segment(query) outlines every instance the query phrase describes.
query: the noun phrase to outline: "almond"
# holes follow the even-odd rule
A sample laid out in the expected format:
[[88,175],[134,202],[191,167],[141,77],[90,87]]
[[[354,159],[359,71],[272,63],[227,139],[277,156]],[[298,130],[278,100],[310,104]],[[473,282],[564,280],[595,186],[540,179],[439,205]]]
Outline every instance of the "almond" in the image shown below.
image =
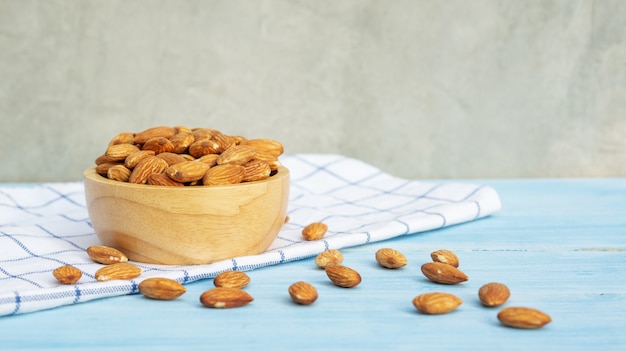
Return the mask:
[[498,313],[497,317],[503,325],[515,328],[528,329],[535,329],[540,328],[551,322],[551,317],[543,312],[535,309],[523,307],[509,307],[503,309]]
[[155,156],[149,156],[139,162],[132,172],[129,179],[129,183],[141,184],[145,184],[149,175],[155,173],[163,173],[168,166],[167,162],[162,159]]
[[217,164],[226,164],[226,163],[243,165],[248,162],[256,155],[257,151],[253,147],[245,145],[235,145],[230,147],[218,156],[217,160]]
[[201,140],[209,139],[213,138],[213,136],[220,133],[218,130],[210,128],[194,128],[193,130],[192,128],[192,133],[196,141]]
[[127,263],[115,263],[113,264],[107,265],[99,269],[95,272],[95,276],[96,280],[100,281],[117,280],[126,280],[136,278],[140,276],[142,272],[140,268],[134,265]]
[[136,145],[130,144],[117,144],[109,146],[105,152],[105,156],[109,162],[122,162],[131,154],[135,152],[139,151],[139,149]]
[[202,179],[209,168],[207,164],[201,162],[191,161],[186,161],[177,163],[170,166],[165,170],[165,174],[173,180],[182,183],[190,182],[195,181]]
[[314,286],[307,282],[299,281],[289,286],[288,292],[292,300],[296,303],[302,305],[309,305],[316,301],[318,297],[318,293]]
[[242,288],[248,285],[250,281],[249,276],[245,273],[241,271],[226,271],[219,274],[215,277],[213,282],[216,287]]
[[153,138],[158,137],[170,138],[176,134],[176,129],[172,127],[166,126],[158,126],[149,128],[139,133],[135,134],[134,141],[135,144],[145,144],[148,140]]
[[128,182],[129,178],[130,178],[131,170],[126,167],[127,166],[120,164],[118,164],[111,167],[107,170],[107,178],[113,180],[124,182]]
[[272,171],[270,166],[267,162],[260,160],[252,160],[242,166],[244,166],[244,176],[242,181],[245,182],[257,181],[269,178]]
[[283,154],[284,150],[283,145],[279,142],[275,140],[271,139],[248,139],[241,144],[243,145],[247,145],[252,147],[256,149],[260,153],[272,155],[277,157]]
[[401,268],[407,264],[407,259],[402,253],[397,250],[390,248],[382,248],[377,250],[375,254],[375,258],[379,265],[385,268],[394,269]]
[[120,165],[122,163],[110,162],[104,162],[106,163],[101,163],[97,165],[95,169],[96,173],[97,173],[102,176],[107,177],[108,173],[108,170],[112,167],[116,165]]
[[451,265],[455,267],[459,267],[459,260],[456,254],[449,250],[438,250],[431,253],[431,257],[434,262],[439,262]]
[[155,152],[155,154],[159,154],[165,152],[173,152],[174,146],[170,140],[164,137],[155,137],[147,140],[142,146],[142,150],[151,150]]
[[266,162],[270,167],[271,171],[275,171],[282,165],[278,159],[278,157],[271,155],[257,152],[255,156],[254,156],[252,160],[260,160]]
[[248,304],[254,300],[253,297],[243,290],[236,288],[220,287],[216,287],[201,293],[200,300],[203,306],[211,308],[229,308],[240,307]]
[[172,152],[178,154],[186,152],[191,144],[195,142],[195,138],[191,132],[179,132],[170,138],[173,148]]
[[69,265],[65,265],[55,269],[52,273],[55,278],[62,284],[73,284],[77,282],[82,276],[82,272],[75,267]]
[[244,167],[240,165],[227,164],[223,164],[208,169],[203,178],[203,185],[221,185],[236,184],[240,183],[243,179],[244,175]]
[[217,159],[218,159],[220,155],[218,154],[207,154],[197,159],[198,162],[201,162],[206,164],[212,167],[216,165],[217,165]]
[[333,249],[329,249],[322,252],[316,256],[315,260],[315,264],[319,267],[325,269],[328,267],[333,266],[341,265],[343,261],[343,257],[342,253],[338,250]]
[[120,251],[114,248],[102,245],[93,245],[88,247],[86,251],[89,257],[95,262],[108,265],[114,263],[127,262],[128,260],[126,255]]
[[457,284],[468,280],[467,275],[455,267],[451,265],[439,262],[430,262],[422,265],[421,268],[422,273],[430,280],[437,283],[444,284]]
[[109,146],[113,145],[122,144],[134,144],[134,133],[126,132],[122,132],[110,140],[109,145]]
[[180,283],[174,280],[167,278],[160,278],[149,278],[142,281],[138,286],[139,292],[147,298],[159,300],[172,300],[177,298],[186,292],[186,288]]
[[222,153],[229,148],[236,145],[237,140],[234,138],[230,136],[226,135],[222,133],[217,133],[213,135],[211,139],[217,143],[218,145],[217,152],[221,154]]
[[452,311],[462,304],[463,300],[452,294],[440,292],[430,292],[432,293],[427,293],[416,296],[412,301],[415,308],[422,313],[427,314],[444,314]]
[[304,239],[308,241],[317,240],[323,238],[327,231],[328,227],[325,223],[319,222],[313,222],[304,227],[301,232]]
[[361,281],[361,277],[359,273],[355,270],[346,266],[339,265],[335,266],[330,266],[325,269],[327,275],[334,285],[341,287],[347,288],[351,288],[357,286]]
[[170,177],[163,173],[153,173],[148,176],[147,180],[147,184],[151,185],[162,186],[185,186],[185,184],[176,181],[171,179]]
[[125,159],[124,164],[126,167],[132,170],[141,160],[150,156],[154,156],[155,152],[151,150],[140,150],[142,151],[138,151],[131,154]]
[[217,154],[219,149],[219,144],[213,140],[207,139],[202,139],[196,141],[190,145],[188,150],[189,154],[195,158],[198,158],[208,154]]
[[509,288],[505,285],[501,283],[496,282],[492,282],[483,285],[478,291],[478,295],[481,302],[484,306],[490,307],[499,306],[503,304],[507,301],[510,296],[510,292]]

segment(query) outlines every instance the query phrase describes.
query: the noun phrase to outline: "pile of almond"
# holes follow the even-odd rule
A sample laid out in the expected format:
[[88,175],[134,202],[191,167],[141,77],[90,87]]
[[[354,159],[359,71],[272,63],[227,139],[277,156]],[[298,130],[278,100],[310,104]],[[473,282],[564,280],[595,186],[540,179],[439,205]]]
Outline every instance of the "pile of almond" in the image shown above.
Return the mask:
[[196,128],[192,129],[182,126],[156,126],[137,133],[123,132],[111,139],[104,153],[95,160],[97,173],[112,180],[130,183],[169,186],[212,185],[234,184],[266,179],[275,173],[280,165],[278,158],[284,151],[283,145],[274,139],[247,139],[241,136],[228,135],[211,128]]

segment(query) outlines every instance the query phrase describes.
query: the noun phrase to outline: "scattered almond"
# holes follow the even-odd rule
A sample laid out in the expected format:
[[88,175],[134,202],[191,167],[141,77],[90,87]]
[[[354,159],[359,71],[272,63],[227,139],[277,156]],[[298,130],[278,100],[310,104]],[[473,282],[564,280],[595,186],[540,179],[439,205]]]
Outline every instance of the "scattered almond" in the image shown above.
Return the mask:
[[468,280],[467,275],[455,267],[451,265],[439,262],[429,262],[422,265],[421,268],[422,273],[430,280],[437,283],[444,284],[457,284]]
[[377,250],[375,254],[375,258],[379,265],[385,268],[394,269],[400,268],[406,265],[408,261],[404,255],[400,252],[394,249],[390,248],[382,248]]
[[140,276],[142,272],[140,268],[134,265],[127,263],[116,263],[107,265],[99,269],[95,272],[95,276],[96,280],[100,281],[119,280],[125,280],[132,279],[136,278]]
[[319,222],[313,222],[304,227],[302,231],[302,235],[304,239],[308,241],[317,240],[323,238],[327,231],[328,227],[325,223]]
[[351,288],[357,286],[361,281],[361,277],[359,273],[355,270],[346,266],[340,265],[330,266],[325,269],[327,275],[334,285],[345,288]]
[[147,298],[159,300],[172,300],[177,298],[186,292],[186,288],[180,283],[174,280],[167,278],[157,278],[149,278],[142,281],[138,286],[139,292]]
[[95,262],[108,265],[111,264],[129,261],[126,255],[120,251],[114,248],[102,245],[92,245],[87,248],[87,253],[90,258]]
[[338,250],[333,249],[329,249],[322,252],[316,256],[315,260],[315,264],[322,269],[326,269],[327,267],[341,265],[343,261],[343,257],[342,253]]
[[551,317],[543,312],[535,309],[523,307],[509,307],[503,309],[498,313],[497,317],[503,325],[515,328],[526,329],[535,329],[540,328],[551,322]]
[[62,284],[73,284],[77,282],[82,276],[82,272],[77,268],[73,266],[69,265],[65,265],[55,269],[52,273],[55,278]]
[[509,288],[505,285],[501,283],[496,282],[492,282],[483,285],[478,291],[478,295],[481,302],[484,306],[490,307],[499,306],[503,304],[507,301],[510,296],[510,292]]
[[200,300],[203,306],[213,308],[227,308],[240,307],[248,304],[254,300],[248,293],[243,290],[236,288],[220,287],[216,287],[201,293]]
[[309,305],[316,301],[318,297],[318,293],[314,286],[307,282],[300,281],[291,285],[288,289],[289,294],[291,298],[295,303],[303,305]]
[[432,292],[419,295],[414,298],[412,302],[415,308],[422,313],[427,314],[443,314],[451,312],[461,305],[463,300],[452,294],[440,292]]
[[245,273],[241,271],[226,271],[219,274],[215,277],[213,283],[217,287],[242,288],[248,285],[250,281],[249,276]]
[[459,267],[459,260],[456,254],[453,252],[449,250],[438,250],[431,253],[431,257],[433,262],[439,262],[451,265],[455,267]]

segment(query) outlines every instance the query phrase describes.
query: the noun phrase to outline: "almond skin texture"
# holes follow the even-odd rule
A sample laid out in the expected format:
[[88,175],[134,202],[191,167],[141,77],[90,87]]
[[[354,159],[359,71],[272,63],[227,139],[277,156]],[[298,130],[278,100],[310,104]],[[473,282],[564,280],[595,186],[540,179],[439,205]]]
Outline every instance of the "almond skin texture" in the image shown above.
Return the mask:
[[456,254],[449,250],[438,250],[431,253],[431,257],[433,262],[439,262],[451,265],[458,268],[459,266],[459,260]]
[[186,288],[181,284],[174,280],[166,278],[147,278],[138,285],[139,292],[147,298],[159,300],[173,300],[184,294],[186,292]]
[[427,293],[416,296],[412,301],[415,308],[422,313],[427,314],[444,314],[452,311],[462,304],[462,300],[453,294],[438,292],[433,292],[431,293]]
[[288,292],[291,298],[296,304],[305,305],[309,305],[316,301],[318,297],[318,293],[314,286],[307,282],[300,281],[293,284],[288,288]]
[[504,284],[495,282],[491,282],[483,285],[479,290],[478,293],[479,298],[482,304],[487,307],[492,307],[499,306],[503,304],[507,301],[510,296],[510,291],[508,287]]
[[237,288],[215,287],[215,288],[208,290],[201,294],[200,301],[203,306],[211,308],[229,308],[240,307],[248,304],[254,300],[248,293],[243,290]]
[[277,157],[283,154],[284,150],[283,145],[279,142],[275,140],[271,139],[249,139],[245,141],[244,140],[243,145],[247,145],[252,147],[256,149],[260,153],[268,154]]
[[225,150],[217,159],[217,164],[224,164],[229,163],[242,165],[248,162],[256,155],[257,151],[253,147],[244,145],[234,145]]
[[114,248],[106,246],[100,245],[92,245],[86,250],[89,257],[95,262],[107,265],[117,263],[123,262],[127,262],[128,260],[126,255],[120,251]]
[[154,173],[150,175],[149,175],[147,180],[147,184],[151,185],[162,186],[175,186],[179,187],[184,186],[184,184],[173,180],[170,177],[163,173]]
[[153,138],[158,137],[170,138],[176,134],[176,129],[172,127],[166,126],[158,126],[150,128],[136,134],[135,133],[134,142],[136,144],[145,144],[148,140]]
[[213,185],[223,185],[236,184],[240,183],[243,179],[244,175],[244,167],[240,165],[228,164],[224,164],[222,165],[218,165],[208,169],[205,174],[203,178],[203,184],[208,186]]
[[326,269],[327,267],[341,265],[344,259],[342,253],[338,250],[333,249],[329,249],[322,252],[316,256],[315,260],[315,264],[322,269]]
[[67,265],[56,268],[53,272],[53,275],[60,283],[65,284],[75,284],[82,276],[82,272],[75,267]]
[[129,179],[129,183],[140,184],[145,184],[149,175],[155,173],[163,173],[168,166],[167,162],[155,156],[148,156],[139,162],[132,172]]
[[308,225],[302,229],[302,235],[304,239],[308,241],[317,240],[323,238],[327,231],[328,227],[325,223],[319,222],[313,222]]
[[430,280],[437,283],[442,284],[456,284],[467,281],[468,279],[467,275],[455,267],[451,265],[439,262],[430,262],[422,265],[421,268],[422,273]]
[[220,287],[237,288],[241,289],[249,284],[250,280],[249,276],[245,273],[241,271],[226,271],[219,274],[215,277],[213,282],[216,287]]
[[390,248],[382,248],[376,251],[375,258],[379,265],[385,268],[391,269],[395,269],[403,267],[407,264],[407,260],[405,256],[400,252],[394,249]]
[[509,327],[523,329],[537,329],[542,327],[551,322],[551,317],[543,312],[535,309],[523,307],[509,307],[501,310],[497,316],[502,324]]
[[351,288],[357,286],[361,281],[361,277],[359,273],[355,270],[346,266],[339,265],[335,266],[326,267],[325,271],[328,277],[334,285],[345,288]]
[[258,181],[269,178],[272,171],[270,166],[267,162],[260,160],[252,160],[242,166],[244,166],[244,176],[242,180],[244,182]]
[[142,150],[150,150],[155,152],[155,154],[158,154],[166,152],[173,152],[174,146],[170,140],[164,137],[155,137],[146,141],[142,146]]
[[111,167],[107,170],[107,178],[113,180],[124,182],[126,182],[130,179],[131,170],[126,167],[127,166],[120,164],[118,164]]
[[95,272],[95,276],[96,280],[100,281],[117,280],[127,280],[136,278],[140,276],[142,272],[140,268],[131,264],[127,263],[113,263],[115,264],[108,265],[101,268]]
[[105,153],[106,159],[110,162],[122,162],[131,154],[140,150],[138,147],[132,144],[116,144],[108,147]]
[[156,155],[155,154],[155,152],[151,150],[143,150],[132,153],[125,160],[124,164],[127,168],[132,170],[140,161],[147,157]]

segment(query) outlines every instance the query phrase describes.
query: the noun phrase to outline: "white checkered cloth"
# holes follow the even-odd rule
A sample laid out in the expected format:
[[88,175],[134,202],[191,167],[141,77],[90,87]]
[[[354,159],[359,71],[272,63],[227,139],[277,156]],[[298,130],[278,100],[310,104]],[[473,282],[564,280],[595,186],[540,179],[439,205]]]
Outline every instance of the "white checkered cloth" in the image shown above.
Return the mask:
[[[296,154],[281,156],[281,162],[291,171],[291,185],[288,212],[290,219],[281,230],[277,238],[266,252],[254,256],[238,257],[206,265],[170,266],[136,263],[143,271],[141,277],[134,280],[99,282],[94,279],[94,272],[102,266],[91,261],[85,251],[87,247],[99,243],[88,218],[82,182],[29,184],[7,184],[0,187],[0,316],[27,313],[106,297],[138,293],[138,284],[144,279],[151,277],[168,277],[183,283],[212,278],[226,270],[248,270],[312,257],[327,249],[338,249],[376,242],[395,237],[436,229],[485,217],[499,210],[501,205],[498,194],[490,186],[449,182],[425,182],[394,177],[358,160],[337,155]],[[83,277],[75,285],[62,285],[52,276],[52,271],[62,265],[72,265],[83,271]],[[329,230],[323,239],[316,241],[303,241],[301,234],[302,227],[314,221],[327,223]]]

